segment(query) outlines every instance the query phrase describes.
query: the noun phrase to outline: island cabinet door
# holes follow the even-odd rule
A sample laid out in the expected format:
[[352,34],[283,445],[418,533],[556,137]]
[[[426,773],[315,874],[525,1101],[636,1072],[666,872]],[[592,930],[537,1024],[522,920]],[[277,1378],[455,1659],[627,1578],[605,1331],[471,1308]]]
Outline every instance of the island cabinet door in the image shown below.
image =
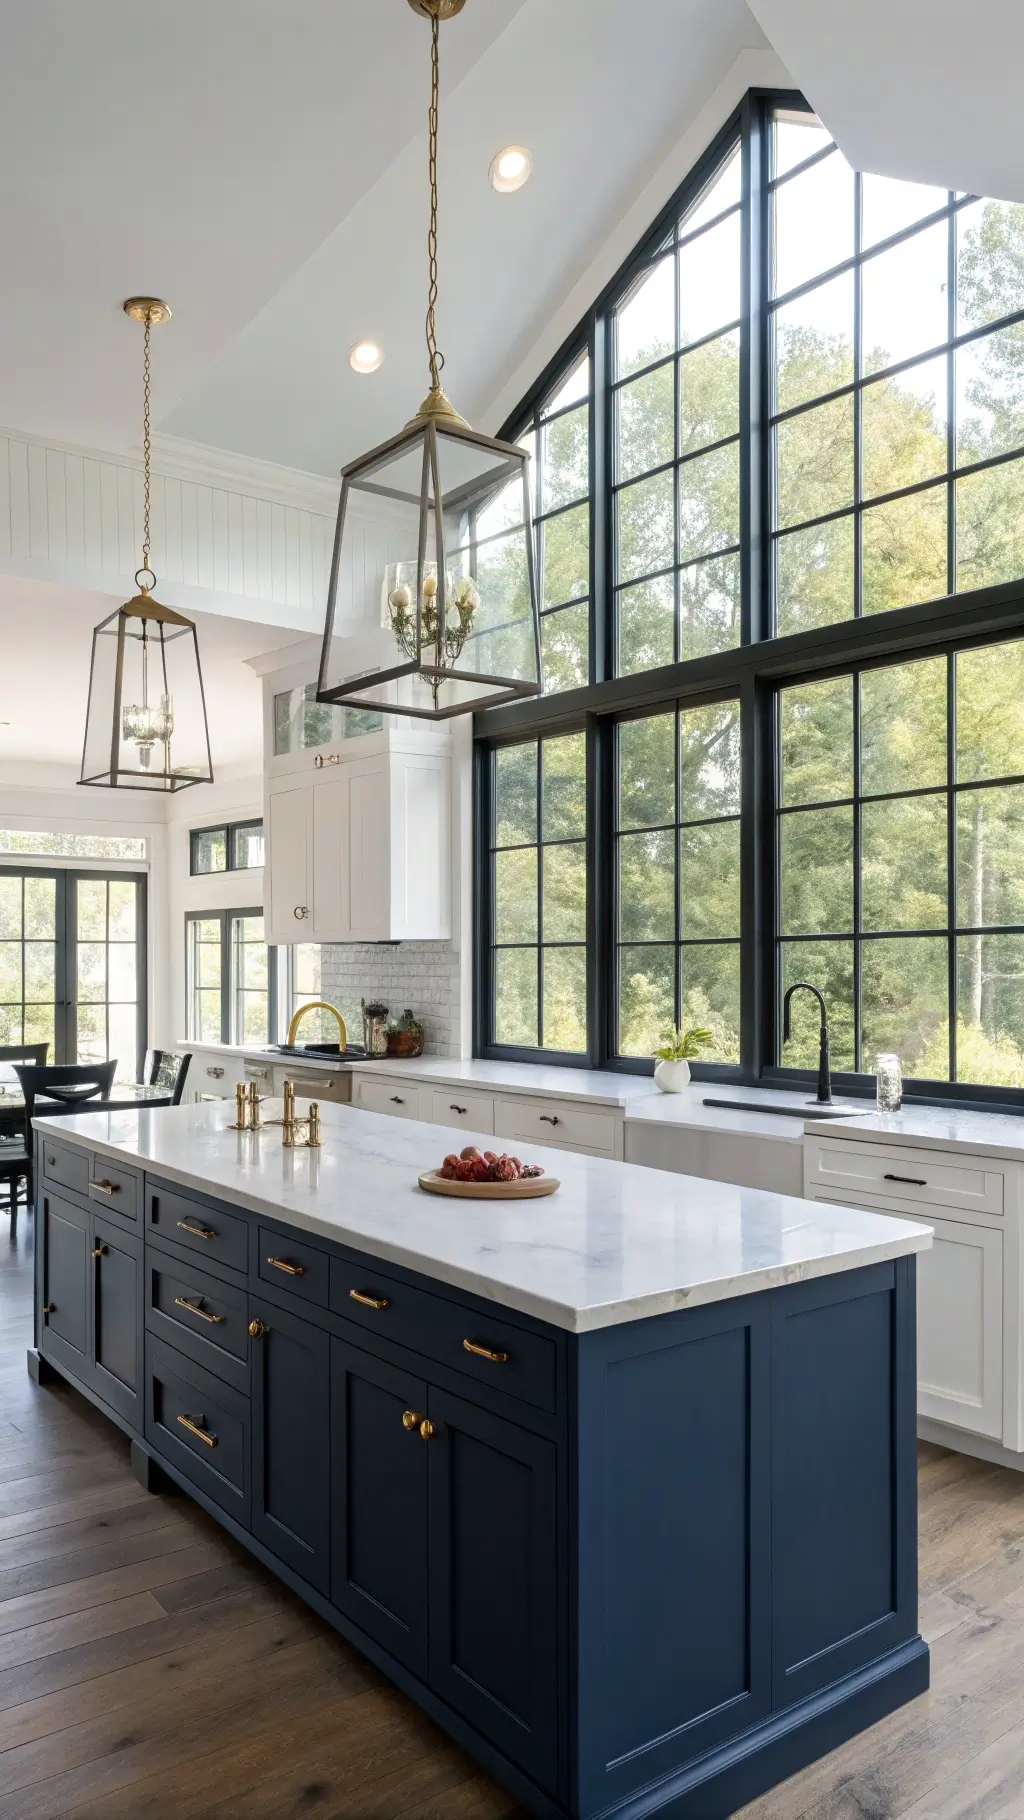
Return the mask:
[[141,1432],[144,1421],[143,1375],[143,1265],[141,1240],[108,1221],[93,1217],[90,1253],[92,1320],[93,1387],[100,1397]]
[[557,1454],[555,1444],[448,1393],[430,1388],[429,1490],[430,1682],[432,1689],[543,1787],[554,1792],[558,1787],[559,1645]]
[[577,1606],[579,1811],[595,1813],[718,1748],[767,1717],[770,1710],[769,1563],[770,1452],[769,1447],[769,1295],[739,1297],[583,1334],[577,1344]]
[[83,1383],[91,1377],[90,1351],[90,1212],[51,1192],[45,1192],[41,1200],[43,1258],[40,1327],[42,1353],[64,1366]]
[[332,1602],[395,1657],[424,1680],[427,1674],[427,1480],[429,1448],[419,1430],[427,1418],[427,1387],[422,1380],[341,1340],[332,1339]]
[[913,1638],[916,1632],[916,1464],[914,1259],[910,1257],[789,1287],[772,1293],[772,1612],[774,1705],[778,1708],[815,1693]]
[[251,1527],[254,1535],[276,1556],[323,1594],[329,1591],[330,1500],[330,1336],[301,1317],[251,1297],[250,1306],[252,1345],[251,1409],[252,1413],[252,1488]]

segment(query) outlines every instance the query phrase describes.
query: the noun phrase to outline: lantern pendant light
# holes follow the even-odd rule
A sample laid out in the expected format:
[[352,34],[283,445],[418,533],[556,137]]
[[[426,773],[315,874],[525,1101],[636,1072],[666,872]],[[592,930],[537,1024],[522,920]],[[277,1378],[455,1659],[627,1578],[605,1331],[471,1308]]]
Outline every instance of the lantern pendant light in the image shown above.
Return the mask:
[[151,537],[150,344],[152,327],[169,319],[172,311],[160,298],[136,297],[124,302],[124,312],[144,325],[143,407],[144,493],[142,565],[134,577],[140,592],[94,629],[87,711],[80,784],[170,792],[213,779],[205,701],[195,623],[152,597],[157,578],[150,565]]
[[540,629],[534,563],[528,453],[519,446],[475,432],[452,407],[440,383],[444,361],[436,343],[438,52],[439,23],[460,13],[466,0],[408,0],[431,27],[427,345],[430,388],[417,413],[397,436],[344,466],[316,699],[320,701],[437,720],[542,692]]

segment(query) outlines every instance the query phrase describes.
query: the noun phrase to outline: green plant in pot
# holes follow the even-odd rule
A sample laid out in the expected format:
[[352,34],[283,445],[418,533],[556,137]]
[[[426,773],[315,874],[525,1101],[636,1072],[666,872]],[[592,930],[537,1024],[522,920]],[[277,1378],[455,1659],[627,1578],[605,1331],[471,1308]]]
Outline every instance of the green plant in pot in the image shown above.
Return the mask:
[[661,1091],[668,1093],[680,1093],[690,1082],[689,1060],[699,1058],[703,1047],[712,1039],[712,1031],[704,1028],[691,1028],[684,1030],[674,1026],[662,1033],[661,1044],[656,1052],[654,1079]]

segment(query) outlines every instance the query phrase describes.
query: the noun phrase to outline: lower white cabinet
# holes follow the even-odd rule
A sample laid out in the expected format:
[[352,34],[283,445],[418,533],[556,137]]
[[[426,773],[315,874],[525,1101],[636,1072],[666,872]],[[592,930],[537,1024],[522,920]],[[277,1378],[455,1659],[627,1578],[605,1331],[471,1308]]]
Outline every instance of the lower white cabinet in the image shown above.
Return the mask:
[[378,1075],[358,1074],[353,1079],[351,1103],[366,1110],[401,1117],[416,1119],[420,1117],[419,1093],[414,1083],[397,1080]]
[[495,1098],[495,1135],[508,1141],[531,1142],[611,1157],[621,1154],[621,1117],[611,1108],[594,1108],[546,1097],[524,1098],[502,1095]]
[[242,1057],[218,1052],[191,1049],[192,1059],[186,1079],[183,1100],[193,1104],[215,1099],[234,1099],[236,1086],[244,1077],[244,1062]]
[[[859,1142],[848,1128],[841,1137],[808,1137],[805,1141],[805,1194],[811,1199],[868,1208],[922,1221],[934,1230],[932,1247],[918,1256],[918,1411],[920,1418],[997,1443],[1016,1454],[1022,1450],[1021,1270],[1019,1236],[1019,1186],[1016,1166],[994,1159]],[[953,1195],[960,1197],[957,1214],[950,1218]],[[927,1189],[935,1185],[935,1204],[927,1204]]]
[[[495,1105],[493,1097],[475,1092],[469,1093],[459,1088],[442,1087],[432,1090],[430,1109],[421,1113],[435,1123],[474,1133],[490,1135],[495,1132]],[[421,1088],[421,1095],[425,1100],[428,1089]]]

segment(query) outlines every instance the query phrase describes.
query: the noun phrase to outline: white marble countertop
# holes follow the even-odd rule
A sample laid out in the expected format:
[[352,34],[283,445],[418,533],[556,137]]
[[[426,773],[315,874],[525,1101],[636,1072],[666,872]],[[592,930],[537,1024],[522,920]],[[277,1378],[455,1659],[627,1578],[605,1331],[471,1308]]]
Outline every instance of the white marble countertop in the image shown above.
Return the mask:
[[[752,1136],[802,1147],[805,1120],[813,1118],[813,1091],[796,1091],[693,1080],[681,1093],[672,1094],[656,1093],[633,1100],[626,1108],[625,1119],[628,1124],[650,1123]],[[703,1104],[706,1098],[734,1100],[743,1108],[732,1111]],[[750,1105],[786,1107],[787,1116],[779,1116],[745,1109]],[[845,1119],[818,1122],[820,1128],[830,1127],[842,1131],[855,1120]],[[864,1102],[872,1111],[874,1102]]]
[[857,1119],[834,1122],[809,1120],[806,1129],[808,1135],[851,1138],[870,1143],[891,1144],[985,1155],[1017,1162],[1024,1160],[1024,1115],[976,1110],[905,1104],[898,1113],[879,1114],[869,1101],[868,1110]]
[[283,1054],[277,1049],[264,1045],[241,1045],[209,1042],[191,1043],[186,1039],[180,1039],[177,1045],[179,1050],[191,1052],[194,1056],[217,1055],[236,1060],[266,1062],[298,1069],[307,1067],[322,1070],[351,1070],[361,1063],[362,1058],[345,1059],[312,1053],[305,1057]]
[[[227,1129],[232,1108],[211,1103],[154,1111],[102,1112],[34,1122],[56,1140],[137,1162],[154,1174],[305,1231],[340,1242],[571,1331],[579,1332],[831,1274],[928,1248],[931,1229],[905,1220],[567,1152],[531,1148],[530,1157],[560,1178],[561,1188],[549,1199],[500,1203],[436,1198],[418,1189],[417,1174],[437,1165],[454,1143],[450,1129],[330,1104],[323,1105],[324,1145],[319,1151],[283,1149],[279,1126],[244,1135]],[[263,1116],[279,1116],[280,1102],[269,1101]]]
[[662,1097],[650,1076],[495,1060],[422,1057],[406,1060],[392,1056],[372,1061],[354,1061],[353,1069],[390,1074],[400,1072],[409,1079],[429,1084],[474,1087],[492,1091],[515,1092],[616,1107],[627,1107],[644,1098]]

